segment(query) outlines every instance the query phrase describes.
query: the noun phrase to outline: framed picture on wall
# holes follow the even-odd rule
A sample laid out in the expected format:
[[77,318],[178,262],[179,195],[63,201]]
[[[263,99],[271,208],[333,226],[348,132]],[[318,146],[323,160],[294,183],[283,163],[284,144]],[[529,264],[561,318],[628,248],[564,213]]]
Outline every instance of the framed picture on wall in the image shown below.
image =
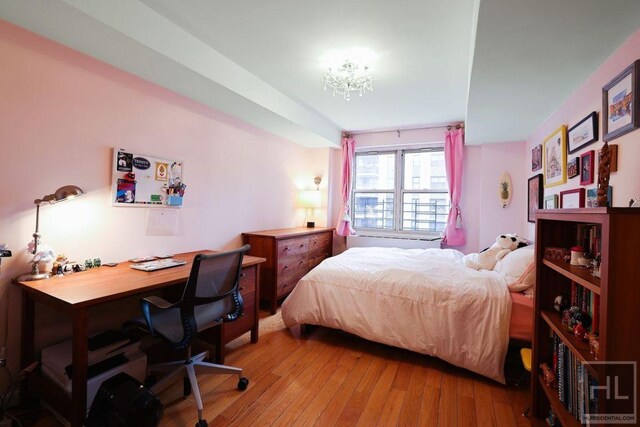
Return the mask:
[[583,208],[585,205],[585,188],[578,188],[576,189],[568,190],[560,192],[560,209]]
[[638,105],[640,98],[637,91],[640,87],[640,60],[637,60],[624,70],[606,85],[602,88],[603,108],[603,141],[609,141],[640,127],[640,109]]
[[544,197],[544,209],[557,209],[558,207],[558,194],[554,194]]
[[567,179],[567,162],[566,143],[567,127],[562,125],[546,138],[543,143],[543,151],[544,187],[550,187],[563,184]]
[[541,169],[542,167],[542,145],[539,144],[532,149],[532,171],[536,171]]
[[573,153],[598,140],[598,117],[597,112],[594,111],[568,130],[568,152]]
[[580,157],[580,161],[581,165],[580,170],[580,185],[588,185],[594,183],[594,166],[595,152],[592,150],[582,154]]
[[570,179],[575,177],[579,175],[580,171],[580,157],[576,157],[568,161],[567,170],[568,178]]
[[535,222],[535,214],[538,209],[542,209],[543,197],[543,179],[542,174],[538,174],[528,179],[528,211],[527,222]]

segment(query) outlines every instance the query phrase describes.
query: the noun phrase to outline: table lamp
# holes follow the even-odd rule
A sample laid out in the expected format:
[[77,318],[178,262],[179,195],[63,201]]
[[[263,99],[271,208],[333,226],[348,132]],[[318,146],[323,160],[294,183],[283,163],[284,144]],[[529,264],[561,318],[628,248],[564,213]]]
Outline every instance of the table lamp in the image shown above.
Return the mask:
[[33,250],[30,251],[34,256],[32,264],[31,272],[18,277],[16,281],[31,281],[35,280],[46,279],[51,276],[47,273],[40,273],[38,263],[41,261],[35,257],[38,252],[38,246],[40,242],[39,225],[39,215],[40,205],[47,203],[49,204],[53,204],[73,198],[84,194],[84,191],[80,188],[74,185],[67,185],[57,189],[53,194],[46,195],[41,199],[34,200],[34,204],[36,205],[36,224],[35,231],[33,235]]
[[308,190],[299,192],[299,203],[301,207],[305,208],[305,220],[307,228],[311,228],[315,227],[315,222],[311,221],[307,221],[308,211],[321,206],[321,195],[320,191],[316,190]]

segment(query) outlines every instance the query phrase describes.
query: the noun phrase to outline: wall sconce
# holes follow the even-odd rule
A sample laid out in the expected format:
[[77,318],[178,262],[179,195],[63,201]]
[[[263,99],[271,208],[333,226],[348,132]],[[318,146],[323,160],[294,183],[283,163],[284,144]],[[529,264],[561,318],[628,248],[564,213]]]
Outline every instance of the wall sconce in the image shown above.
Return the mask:
[[40,242],[39,225],[39,215],[40,205],[47,203],[52,204],[71,199],[75,197],[83,195],[84,191],[80,188],[74,185],[66,185],[58,189],[52,194],[47,195],[40,199],[33,200],[36,207],[36,224],[35,231],[33,235],[33,249],[28,251],[34,255],[32,262],[31,272],[18,277],[16,281],[31,281],[35,280],[46,279],[51,276],[47,273],[40,273],[38,263],[42,260],[37,256],[38,252],[38,246]]
[[305,190],[300,192],[298,196],[298,202],[301,207],[305,208],[305,222],[307,228],[311,228],[315,227],[315,221],[306,221],[309,215],[309,211],[313,212],[313,209],[321,207],[321,194],[319,190],[319,186],[321,182],[321,176],[314,177],[314,183],[317,187],[316,190]]

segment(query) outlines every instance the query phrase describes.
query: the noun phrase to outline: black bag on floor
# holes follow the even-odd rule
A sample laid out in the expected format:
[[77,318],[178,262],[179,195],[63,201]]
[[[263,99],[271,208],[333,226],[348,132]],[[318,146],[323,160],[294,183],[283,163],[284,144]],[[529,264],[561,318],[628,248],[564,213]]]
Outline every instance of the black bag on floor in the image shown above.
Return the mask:
[[87,427],[122,427],[126,426],[147,427],[156,427],[159,423],[164,408],[158,398],[134,378],[124,373],[120,373],[102,383],[91,406],[86,423]]

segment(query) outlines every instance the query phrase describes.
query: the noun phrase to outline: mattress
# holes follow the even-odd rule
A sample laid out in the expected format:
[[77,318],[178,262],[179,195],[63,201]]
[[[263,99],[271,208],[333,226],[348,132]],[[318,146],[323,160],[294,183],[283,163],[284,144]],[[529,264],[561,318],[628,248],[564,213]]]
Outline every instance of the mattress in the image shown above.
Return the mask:
[[533,313],[533,306],[534,300],[519,292],[511,294],[512,305],[509,328],[509,338],[528,342],[532,342],[533,328],[533,322],[534,318]]

